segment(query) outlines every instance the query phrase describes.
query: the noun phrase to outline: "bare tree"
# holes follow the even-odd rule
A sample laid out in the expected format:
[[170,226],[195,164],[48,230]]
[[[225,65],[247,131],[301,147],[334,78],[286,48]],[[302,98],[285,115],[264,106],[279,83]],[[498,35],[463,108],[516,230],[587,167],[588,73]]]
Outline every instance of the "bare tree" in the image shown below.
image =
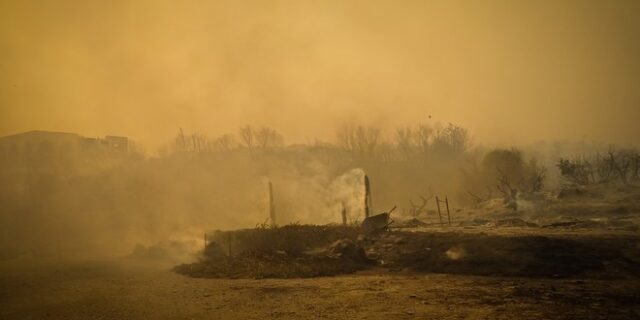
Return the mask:
[[529,162],[525,168],[525,173],[523,178],[520,183],[520,187],[523,191],[531,193],[542,191],[544,187],[544,182],[546,178],[546,169],[542,166],[538,165],[536,158],[531,158]]
[[615,172],[617,176],[625,185],[630,185],[629,181],[628,176],[632,167],[632,153],[626,150],[622,150],[617,152],[611,148],[608,152],[609,167]]
[[208,139],[205,135],[197,133],[186,135],[185,134],[182,128],[180,128],[178,135],[175,137],[173,142],[170,146],[173,152],[179,152],[198,153],[208,151],[208,147],[209,143]]
[[434,137],[434,129],[430,125],[424,124],[420,124],[414,127],[409,126],[396,129],[394,139],[395,145],[402,154],[403,152],[405,160],[417,154],[427,154],[430,150],[431,144]]
[[343,127],[338,131],[337,138],[339,146],[345,150],[356,154],[362,156],[374,157],[377,150],[380,146],[382,142],[381,130],[379,128],[370,126],[362,126],[360,125],[356,126],[348,125]]
[[254,132],[256,144],[261,148],[266,149],[264,148],[283,146],[283,137],[275,130],[271,128],[267,127],[262,127]]
[[470,145],[470,137],[467,130],[453,124],[449,124],[447,127],[436,129],[430,146],[434,151],[444,155],[448,154],[451,155],[459,155],[466,152]]
[[239,130],[239,136],[241,144],[245,147],[251,149],[255,147],[255,131],[253,127],[249,125],[242,127]]
[[433,199],[434,195],[430,187],[429,190],[430,193],[428,197],[420,196],[418,197],[421,199],[421,203],[419,204],[414,203],[411,199],[409,200],[410,204],[409,214],[414,217],[418,217],[422,215],[427,213],[427,211],[426,207],[429,201]]
[[434,137],[434,129],[430,125],[424,124],[419,124],[415,131],[415,138],[414,138],[416,146],[423,152],[427,152],[430,148],[432,141]]
[[500,177],[498,180],[497,188],[503,195],[504,202],[506,205],[514,210],[517,210],[517,203],[518,189],[512,185],[509,176],[499,170],[497,171],[500,173]]
[[224,134],[211,141],[210,146],[211,150],[218,151],[227,151],[232,149],[236,147],[238,144],[235,138],[232,134]]
[[580,157],[577,157],[573,159],[564,159],[562,158],[559,160],[558,167],[562,176],[569,181],[581,185],[585,185],[593,183],[593,168],[588,160]]
[[493,197],[493,190],[488,186],[485,188],[487,189],[487,193],[485,197],[482,197],[475,194],[470,191],[467,191],[467,192],[472,198],[476,203],[481,203],[492,199]]
[[407,127],[403,128],[397,128],[395,134],[394,139],[395,145],[404,156],[406,159],[412,156],[416,148],[416,135],[414,129],[411,127]]
[[260,148],[264,149],[274,147],[283,146],[283,139],[282,135],[275,130],[269,127],[264,126],[257,128],[247,125],[248,126],[241,127],[239,131],[239,136],[242,146],[251,149],[256,148]]
[[571,159],[561,158],[558,164],[562,177],[568,181],[579,185],[600,184],[605,183],[620,182],[630,186],[632,181],[638,181],[638,175],[640,156],[637,150],[629,149],[617,150],[610,148],[606,154],[596,153],[590,156],[582,156]]
[[206,152],[210,151],[209,146],[210,144],[208,140],[209,140],[205,135],[197,133],[195,133],[191,135],[191,139],[190,140],[192,141],[191,150],[194,153],[199,153]]
[[[546,169],[538,164],[535,158],[531,158],[528,162],[524,162],[524,157],[522,151],[514,148],[509,149],[495,149],[485,155],[482,162],[484,174],[489,180],[497,181],[496,189],[502,194],[505,204],[517,211],[517,197],[520,192],[525,193],[535,193],[543,190],[546,173]],[[477,202],[484,199],[470,192],[469,193]]]

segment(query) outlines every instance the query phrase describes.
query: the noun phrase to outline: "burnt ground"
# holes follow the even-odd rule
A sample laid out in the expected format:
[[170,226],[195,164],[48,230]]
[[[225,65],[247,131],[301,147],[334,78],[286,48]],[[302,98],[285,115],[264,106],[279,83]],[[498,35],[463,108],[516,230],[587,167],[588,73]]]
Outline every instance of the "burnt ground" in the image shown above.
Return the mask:
[[[631,277],[640,277],[640,237],[634,232],[615,230],[592,230],[577,232],[569,230],[550,232],[540,228],[508,228],[490,229],[483,227],[455,228],[451,227],[423,228],[412,231],[400,229],[359,236],[356,227],[300,225],[293,225],[270,229],[247,229],[224,232],[207,246],[207,250],[196,262],[178,265],[174,270],[179,273],[194,277],[213,278],[303,278],[347,274],[378,267],[394,271],[401,270],[414,272],[502,276],[609,279]],[[222,248],[228,248],[226,253]]]
[[170,271],[168,266],[160,268],[125,260],[103,260],[49,261],[27,260],[0,263],[0,319],[413,319],[418,318],[441,319],[639,319],[640,312],[640,280],[636,278],[609,279],[605,280],[575,278],[569,279],[477,276],[428,273],[394,272],[383,269],[373,269],[349,275],[303,279],[211,279],[186,277]]
[[600,233],[593,231],[580,234],[560,233],[556,234],[542,233],[535,229],[531,230],[510,228],[510,233],[505,229],[493,230],[475,229],[452,230],[452,228],[445,228],[439,231],[401,232],[397,231],[389,232],[368,240],[364,244],[370,257],[375,258],[382,266],[392,269],[406,269],[419,272],[461,274],[492,276],[505,276],[563,278],[595,278],[604,279],[640,277],[640,236],[627,232],[614,232]]
[[[226,256],[239,256],[255,260],[230,261],[224,266],[225,254],[223,249],[210,251],[210,259],[193,266],[185,264],[188,276],[172,271],[177,262],[163,263],[157,259],[135,259],[65,260],[25,258],[0,261],[0,319],[362,319],[640,319],[640,193],[634,191],[627,194],[619,192],[613,195],[583,197],[584,192],[549,200],[538,213],[506,212],[496,200],[466,210],[452,211],[452,226],[441,227],[433,214],[421,219],[425,223],[362,239],[348,229],[338,228],[293,226],[288,233],[281,229],[252,231],[210,239],[227,250]],[[312,247],[326,245],[337,239],[356,237],[355,241],[376,264],[356,265],[345,274],[328,277],[307,266],[318,261],[303,259]],[[335,262],[345,258],[344,251],[319,251],[321,259],[338,269],[321,268],[322,273],[337,274],[345,271]],[[267,262],[260,256],[256,260],[255,252],[267,253]],[[273,267],[256,266],[256,261]],[[288,279],[268,279],[275,276]]]

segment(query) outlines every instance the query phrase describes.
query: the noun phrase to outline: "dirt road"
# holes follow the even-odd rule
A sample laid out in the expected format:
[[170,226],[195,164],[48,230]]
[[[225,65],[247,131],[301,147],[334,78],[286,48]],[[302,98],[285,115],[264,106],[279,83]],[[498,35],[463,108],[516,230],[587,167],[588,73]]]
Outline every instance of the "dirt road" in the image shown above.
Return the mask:
[[126,261],[88,261],[48,262],[25,260],[0,263],[0,319],[638,319],[640,315],[640,283],[639,279],[623,280],[587,280],[503,278],[452,275],[367,272],[354,275],[322,278],[287,280],[245,280],[195,279],[176,274],[165,268],[156,268]]

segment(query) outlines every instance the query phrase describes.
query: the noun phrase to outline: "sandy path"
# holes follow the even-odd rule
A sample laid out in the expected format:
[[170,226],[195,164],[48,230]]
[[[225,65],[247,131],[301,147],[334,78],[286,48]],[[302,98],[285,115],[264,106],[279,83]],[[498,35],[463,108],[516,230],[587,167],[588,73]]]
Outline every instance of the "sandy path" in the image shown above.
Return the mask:
[[193,279],[173,273],[164,268],[157,268],[120,261],[106,261],[53,263],[1,263],[0,268],[0,319],[577,319],[640,319],[640,280],[636,279],[615,281],[502,278],[451,275],[378,273],[371,271],[356,275],[325,278],[286,280],[239,280]]

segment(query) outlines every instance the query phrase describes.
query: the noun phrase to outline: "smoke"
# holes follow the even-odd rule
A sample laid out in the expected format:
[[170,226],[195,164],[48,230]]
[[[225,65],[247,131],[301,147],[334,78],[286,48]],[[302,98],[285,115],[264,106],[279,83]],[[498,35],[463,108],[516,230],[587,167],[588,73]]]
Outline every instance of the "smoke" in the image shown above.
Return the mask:
[[[337,177],[331,173],[336,170],[316,163],[310,166],[312,170],[302,173],[298,167],[290,167],[283,171],[273,171],[272,175],[276,204],[276,210],[285,222],[316,223],[324,224],[341,222],[341,213],[344,205],[347,213],[348,221],[362,221],[364,214],[364,171],[360,168],[351,169]],[[266,213],[268,209],[268,195],[264,195],[265,202],[261,206]]]
[[108,3],[69,0],[47,1],[4,0],[0,2],[0,136],[35,129],[75,132],[88,136],[125,135],[141,141],[150,151],[171,138],[178,127],[216,136],[250,122],[278,128],[291,142],[300,143],[316,138],[332,140],[334,127],[354,121],[388,128],[430,119],[457,123],[476,133],[477,140],[489,144],[516,144],[556,139],[578,140],[584,138],[622,143],[633,142],[638,135],[640,63],[640,45],[637,1],[581,1],[579,10],[569,1],[539,1],[505,5],[503,1],[472,2],[428,1],[268,1],[112,1]]
[[359,168],[355,168],[341,175],[334,180],[329,187],[330,199],[335,205],[329,207],[330,212],[341,212],[343,205],[346,210],[348,221],[362,221],[364,218],[364,212],[365,194],[364,181],[365,173],[363,169]]
[[[271,181],[278,223],[338,223],[344,205],[351,222],[362,218],[364,200],[363,173],[370,178],[376,208],[403,206],[433,190],[440,197],[446,196],[459,208],[471,183],[459,171],[471,171],[474,159],[450,159],[430,153],[419,157],[400,156],[383,140],[369,160],[309,142],[335,139],[336,128],[346,124],[373,126],[389,138],[393,129],[423,122],[453,122],[473,132],[475,142],[487,145],[530,143],[547,139],[637,143],[640,95],[640,46],[636,3],[583,1],[578,11],[571,2],[529,2],[505,6],[502,2],[472,3],[405,1],[401,5],[387,1],[179,1],[115,1],[108,3],[70,0],[50,1],[4,1],[0,3],[0,136],[37,129],[79,133],[84,136],[123,135],[140,141],[152,158],[108,159],[104,157],[69,160],[74,154],[62,150],[52,159],[41,156],[34,145],[18,152],[10,145],[0,155],[2,218],[4,241],[18,251],[51,248],[59,234],[61,246],[70,252],[84,246],[116,251],[136,242],[153,243],[174,238],[198,239],[203,230],[253,227],[269,219],[268,198],[262,177]],[[282,146],[278,135],[277,149],[263,150],[240,148],[228,135],[217,143],[227,151],[212,150],[199,154],[185,150],[156,157],[153,151],[173,138],[179,127],[199,135],[220,136],[248,123],[276,128],[292,145]],[[553,166],[559,147],[551,142],[546,147],[544,163]]]

